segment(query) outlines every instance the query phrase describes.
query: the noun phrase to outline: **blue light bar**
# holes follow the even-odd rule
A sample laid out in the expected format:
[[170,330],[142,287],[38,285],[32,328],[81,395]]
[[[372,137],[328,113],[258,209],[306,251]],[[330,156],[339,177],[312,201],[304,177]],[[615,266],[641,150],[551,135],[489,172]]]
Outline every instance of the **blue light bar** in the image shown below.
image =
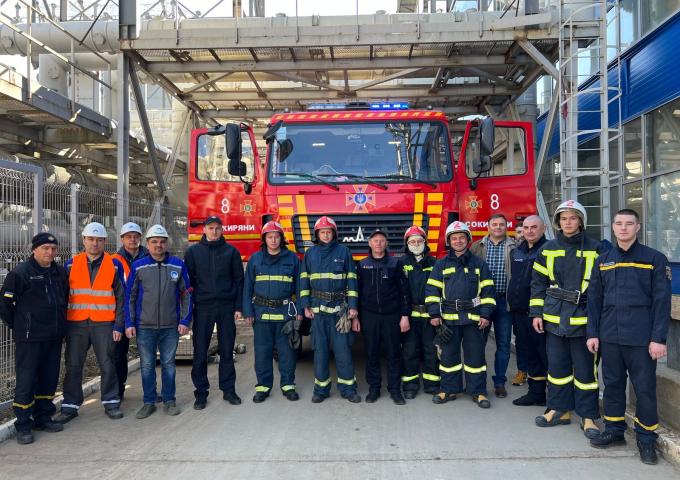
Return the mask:
[[368,109],[373,110],[407,110],[409,106],[408,102],[383,102],[377,103],[352,102],[348,103],[329,103],[307,104],[307,111],[329,111],[364,110]]

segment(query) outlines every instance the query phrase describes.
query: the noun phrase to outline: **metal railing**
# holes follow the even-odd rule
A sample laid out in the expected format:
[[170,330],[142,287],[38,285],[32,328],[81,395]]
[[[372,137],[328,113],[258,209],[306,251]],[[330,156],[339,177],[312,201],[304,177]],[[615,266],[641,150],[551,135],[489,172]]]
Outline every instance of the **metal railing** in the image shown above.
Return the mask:
[[[93,221],[101,222],[106,228],[108,233],[106,248],[107,252],[116,252],[118,235],[115,229],[116,193],[89,186],[74,184],[60,184],[44,181],[41,169],[32,165],[12,164],[7,161],[0,161],[0,283],[4,283],[6,275],[21,262],[31,256],[30,241],[35,231],[49,231],[55,235],[59,242],[57,261],[62,264],[81,250],[81,231],[86,224]],[[136,221],[144,230],[159,219],[166,227],[170,236],[170,252],[181,257],[187,247],[187,215],[185,209],[159,204],[152,200],[133,197],[130,201],[130,221]],[[15,357],[11,332],[4,323],[0,323],[0,405],[6,404],[14,395]],[[36,210],[36,198],[41,206]],[[35,217],[39,223],[36,227]]]

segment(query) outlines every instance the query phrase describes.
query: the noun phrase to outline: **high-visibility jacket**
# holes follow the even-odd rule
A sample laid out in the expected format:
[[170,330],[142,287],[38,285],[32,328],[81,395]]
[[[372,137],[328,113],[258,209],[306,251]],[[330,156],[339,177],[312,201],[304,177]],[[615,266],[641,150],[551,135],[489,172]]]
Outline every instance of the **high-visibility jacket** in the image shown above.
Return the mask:
[[601,243],[582,232],[571,237],[566,237],[560,231],[555,238],[545,243],[538,253],[534,263],[531,287],[530,317],[543,317],[545,330],[556,335],[571,337],[586,337],[587,311],[585,302],[577,304],[549,296],[547,292],[548,288],[555,287],[587,295],[587,291],[593,267],[602,247]]
[[95,322],[113,322],[116,318],[116,299],[113,288],[116,273],[116,269],[113,259],[109,254],[105,253],[94,280],[91,282],[86,253],[82,253],[73,257],[69,275],[69,298],[67,316],[67,320],[77,322],[84,321],[89,319]]
[[248,318],[257,316],[257,320],[288,320],[288,314],[294,315],[297,309],[287,303],[278,307],[270,307],[254,304],[253,299],[254,295],[273,300],[285,300],[290,301],[298,294],[299,272],[299,266],[300,262],[297,256],[284,245],[278,255],[270,255],[264,247],[252,255],[246,267],[243,299],[243,315]]
[[111,255],[112,258],[117,260],[120,261],[124,271],[125,280],[127,280],[129,276],[130,271],[130,267],[123,257],[120,253],[116,253]]
[[[436,261],[431,274],[426,284],[425,301],[430,317],[452,322],[457,326],[476,324],[483,318],[488,319],[496,306],[494,283],[490,270],[485,261],[473,255],[469,250],[459,257],[451,250],[447,256]],[[473,309],[459,310],[446,302],[454,302],[458,300],[475,300],[477,304]]]
[[341,311],[342,300],[325,301],[312,295],[315,290],[324,292],[337,293],[344,293],[349,309],[358,309],[358,282],[355,263],[348,248],[334,240],[326,244],[320,243],[308,249],[301,264],[300,277],[300,291],[299,302],[301,308],[311,308],[314,313],[331,314],[336,314]]
[[[425,293],[426,283],[433,269],[436,259],[431,255],[426,254],[419,262],[412,253],[408,252],[400,259],[402,260],[404,273],[409,284],[411,300],[412,305],[425,305]],[[422,311],[414,310],[410,312],[411,317],[429,318],[429,313]]]
[[113,259],[120,261],[124,271],[124,275],[126,282],[129,277],[130,272],[130,268],[133,262],[149,255],[148,251],[145,247],[140,246],[136,257],[132,258],[130,254],[122,246],[118,251],[118,252],[111,255]]

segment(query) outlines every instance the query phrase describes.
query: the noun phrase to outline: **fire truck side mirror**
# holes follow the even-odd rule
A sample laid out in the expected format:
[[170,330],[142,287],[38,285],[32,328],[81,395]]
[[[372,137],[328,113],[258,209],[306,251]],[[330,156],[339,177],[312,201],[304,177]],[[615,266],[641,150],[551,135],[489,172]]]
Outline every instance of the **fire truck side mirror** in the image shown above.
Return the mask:
[[225,138],[226,136],[226,152],[229,159],[228,164],[228,171],[230,175],[242,177],[246,175],[247,171],[245,162],[241,161],[242,155],[242,143],[240,126],[237,124],[228,124],[226,127]]
[[[482,164],[484,164],[484,158],[492,155],[495,143],[495,127],[493,119],[490,117],[485,117],[481,122],[479,127],[480,143],[480,159]],[[489,167],[485,170],[483,168],[482,172],[489,170],[491,166],[489,163]]]

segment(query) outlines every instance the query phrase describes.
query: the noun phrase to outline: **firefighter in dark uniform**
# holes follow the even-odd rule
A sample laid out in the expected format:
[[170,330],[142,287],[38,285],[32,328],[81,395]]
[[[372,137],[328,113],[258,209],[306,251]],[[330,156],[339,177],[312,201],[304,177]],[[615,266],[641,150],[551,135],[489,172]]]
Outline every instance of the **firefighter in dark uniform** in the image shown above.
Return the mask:
[[321,403],[330,395],[331,381],[329,366],[329,345],[333,350],[336,362],[338,388],[343,398],[353,403],[361,403],[361,398],[357,393],[357,385],[351,353],[351,346],[354,334],[359,329],[357,277],[354,260],[348,248],[338,243],[336,222],[330,217],[322,216],[315,222],[314,233],[316,244],[306,251],[301,267],[299,304],[304,310],[306,316],[312,319],[312,340],[314,351],[314,390],[312,403]]
[[[463,391],[463,370],[465,374],[465,390],[481,408],[490,408],[490,403],[487,396],[484,328],[488,327],[489,319],[495,304],[494,282],[486,262],[475,256],[468,249],[472,239],[468,226],[464,223],[457,221],[446,227],[446,240],[450,250],[447,256],[437,261],[427,282],[425,301],[431,318],[430,323],[438,329],[436,342],[439,352],[439,369],[441,374],[440,391],[432,397],[435,404],[441,404],[456,399],[456,394]],[[461,341],[464,354],[464,362],[461,357]]]
[[548,362],[548,373],[547,410],[545,414],[535,418],[535,424],[540,427],[548,427],[570,424],[572,409],[581,417],[581,426],[587,438],[593,438],[600,433],[595,421],[599,416],[596,357],[588,351],[585,338],[588,319],[586,308],[587,291],[593,266],[598,255],[600,242],[586,235],[587,215],[584,207],[576,201],[570,199],[558,206],[553,217],[553,225],[558,231],[556,238],[545,243],[539,252],[535,261],[531,287],[530,313],[535,330],[540,333],[546,332],[546,347]]
[[58,240],[51,234],[43,231],[32,238],[32,256],[9,272],[0,291],[0,316],[12,331],[16,346],[15,360],[16,384],[13,408],[16,419],[15,424],[17,443],[22,444],[33,443],[34,439],[31,429],[55,432],[63,430],[63,426],[51,419],[56,410],[53,401],[59,377],[62,344],[66,329],[66,312],[69,288],[67,270],[53,262],[57,252]]
[[402,337],[403,361],[403,372],[402,376],[403,394],[406,399],[414,399],[419,390],[421,375],[425,393],[433,395],[438,392],[440,379],[436,351],[433,341],[436,332],[434,327],[429,323],[430,318],[425,303],[425,293],[426,283],[436,261],[435,257],[429,254],[429,248],[427,244],[427,233],[420,227],[413,225],[404,234],[405,254],[401,259],[403,267],[409,286],[411,299],[410,328]]
[[401,392],[402,354],[401,349],[401,334],[409,329],[409,316],[411,304],[409,290],[402,264],[398,258],[387,254],[388,244],[386,234],[380,230],[375,230],[368,239],[370,254],[359,262],[357,270],[359,288],[360,328],[364,337],[367,355],[366,370],[366,379],[370,390],[366,398],[366,403],[375,403],[380,396],[381,386],[381,374],[380,357],[381,343],[385,349],[387,357],[387,388],[394,403],[398,405],[406,404]]
[[253,402],[260,403],[266,400],[273,386],[273,353],[275,347],[278,354],[278,365],[280,376],[280,388],[286,398],[291,401],[299,400],[295,382],[296,353],[284,329],[291,322],[299,322],[303,317],[298,314],[294,301],[297,291],[299,271],[299,261],[296,255],[286,247],[283,228],[278,222],[270,221],[264,225],[261,232],[263,244],[261,250],[252,255],[246,267],[243,298],[243,313],[247,324],[252,325],[254,330],[255,369],[257,380]]
[[658,461],[655,449],[658,424],[656,393],[656,360],[666,355],[666,342],[669,325],[671,305],[671,275],[668,260],[663,254],[638,242],[636,236],[640,229],[639,215],[633,210],[625,209],[618,212],[613,221],[613,229],[618,245],[600,256],[594,268],[588,292],[588,313],[587,344],[590,351],[601,355],[604,387],[603,403],[605,432],[590,441],[592,446],[600,448],[624,444],[627,376],[629,376],[636,395],[635,429],[641,461],[647,464],[654,464]]
[[511,266],[510,278],[508,283],[507,302],[515,324],[516,348],[525,352],[527,363],[527,371],[528,393],[514,400],[513,404],[519,406],[545,405],[546,401],[547,361],[545,341],[546,336],[535,331],[532,324],[532,320],[529,316],[529,306],[531,294],[531,283],[533,271],[533,264],[540,249],[547,241],[544,235],[545,225],[542,219],[534,214],[524,220],[523,225],[524,241],[517,246],[510,254]]

